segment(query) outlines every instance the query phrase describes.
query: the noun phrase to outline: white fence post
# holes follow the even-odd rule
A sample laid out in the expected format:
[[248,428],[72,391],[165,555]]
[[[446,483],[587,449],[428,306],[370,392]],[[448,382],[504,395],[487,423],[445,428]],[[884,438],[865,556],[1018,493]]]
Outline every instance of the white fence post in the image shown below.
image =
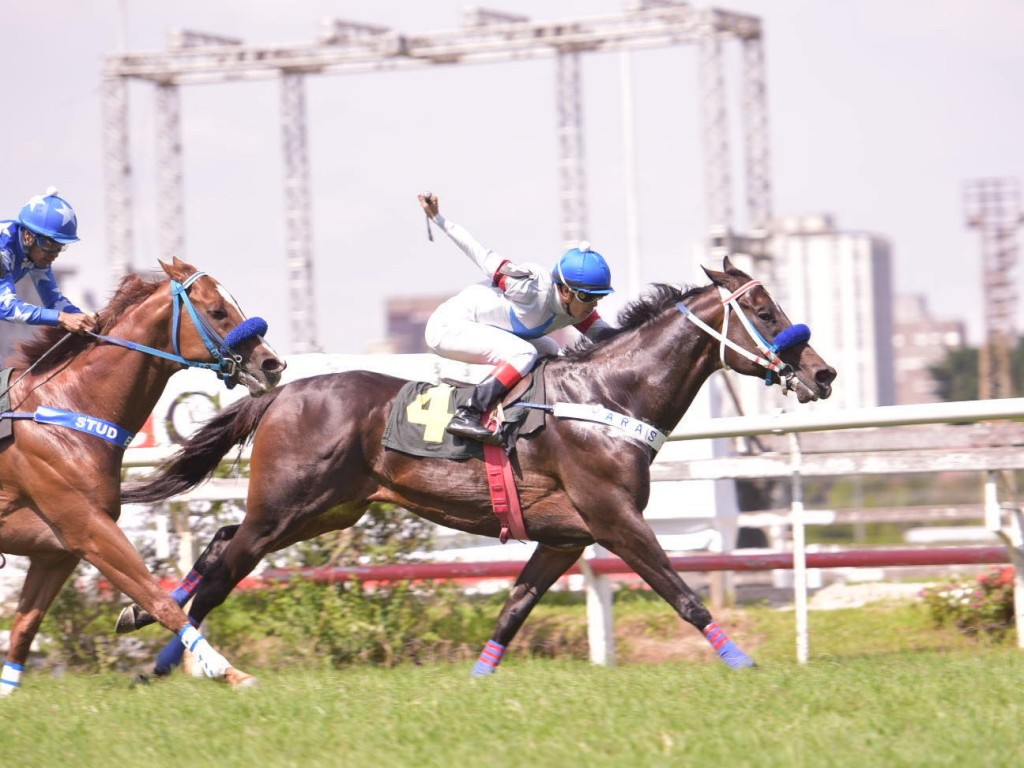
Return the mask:
[[791,518],[793,549],[793,583],[796,624],[796,655],[798,663],[803,664],[807,663],[809,656],[809,632],[807,586],[806,543],[801,470],[801,453],[798,435],[790,432],[791,458],[793,469],[791,480]]
[[1011,561],[1015,569],[1014,595],[1015,623],[1019,648],[1024,649],[1024,516],[1019,508],[1014,508],[1010,516],[1011,520],[1006,540]]
[[1000,538],[1007,548],[1011,562],[1015,569],[1014,588],[1014,618],[1018,647],[1024,650],[1024,517],[1018,507],[1011,510],[1006,527],[1003,525],[1002,510],[998,498],[997,475],[996,471],[988,471],[986,475],[984,495],[984,507],[986,527]]
[[614,616],[613,611],[611,581],[607,575],[595,574],[587,561],[599,556],[597,544],[587,547],[580,561],[580,566],[584,577],[588,623],[588,638],[591,662],[598,665],[615,666],[615,657]]

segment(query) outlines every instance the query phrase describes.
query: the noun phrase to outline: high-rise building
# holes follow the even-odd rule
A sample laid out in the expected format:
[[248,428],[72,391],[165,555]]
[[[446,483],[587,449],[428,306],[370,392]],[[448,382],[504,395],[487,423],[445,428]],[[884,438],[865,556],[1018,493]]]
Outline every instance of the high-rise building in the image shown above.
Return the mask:
[[896,404],[930,403],[940,401],[936,391],[936,383],[930,372],[930,367],[941,362],[950,351],[963,348],[966,344],[965,324],[959,320],[946,320],[934,318],[929,312],[925,298],[919,295],[902,295],[895,298],[895,317],[893,341],[896,378]]
[[896,402],[893,345],[893,302],[890,243],[885,238],[871,233],[838,230],[831,216],[820,214],[776,219],[773,227],[772,250],[776,262],[774,294],[792,321],[806,323],[811,329],[813,346],[838,373],[831,398],[816,407],[841,409],[890,405]]

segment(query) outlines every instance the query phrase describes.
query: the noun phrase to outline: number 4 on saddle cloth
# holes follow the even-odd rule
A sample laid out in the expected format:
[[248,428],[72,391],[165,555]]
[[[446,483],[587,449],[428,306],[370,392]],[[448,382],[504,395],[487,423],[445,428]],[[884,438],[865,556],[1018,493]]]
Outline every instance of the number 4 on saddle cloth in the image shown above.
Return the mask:
[[[456,460],[483,458],[493,511],[501,524],[500,540],[503,544],[511,537],[521,541],[528,539],[512,470],[505,447],[485,444],[452,436],[445,429],[458,407],[469,399],[473,388],[472,384],[456,387],[446,383],[435,385],[422,382],[408,382],[399,392],[394,401],[382,440],[384,447],[415,456]],[[485,418],[497,418],[505,446],[512,447],[519,436],[533,433],[544,426],[544,411],[523,406],[519,403],[544,403],[543,370],[544,361],[496,407],[494,415],[488,413]]]
[[[458,408],[469,400],[474,384],[454,386],[448,383],[434,384],[412,381],[404,385],[395,398],[382,439],[383,447],[419,457],[440,458],[458,461],[483,457],[483,443],[455,437],[446,432],[445,428]],[[500,426],[505,446],[513,446],[520,435],[529,435],[544,426],[544,411],[517,405],[521,402],[544,403],[543,362],[504,398],[501,410],[502,421]]]

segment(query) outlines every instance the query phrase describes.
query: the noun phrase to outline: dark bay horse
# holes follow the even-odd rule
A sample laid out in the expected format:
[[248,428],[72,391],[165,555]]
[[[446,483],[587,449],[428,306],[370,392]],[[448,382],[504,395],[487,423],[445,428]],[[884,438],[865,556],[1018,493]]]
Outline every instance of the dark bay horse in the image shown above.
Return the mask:
[[113,585],[149,611],[164,626],[204,655],[202,672],[237,686],[256,680],[231,666],[191,625],[181,608],[162,590],[116,522],[121,512],[120,484],[123,449],[154,408],[172,374],[186,366],[211,368],[228,386],[243,384],[253,396],[263,395],[279,382],[285,364],[262,339],[267,324],[258,318],[247,318],[219,282],[177,258],[170,264],[160,263],[168,277],[154,282],[127,275],[107,307],[99,313],[96,332],[88,336],[65,335],[60,328],[47,328],[20,345],[10,388],[11,408],[4,418],[16,418],[14,437],[0,444],[0,553],[26,556],[30,560],[10,636],[10,644],[0,680],[0,696],[17,690],[30,644],[54,598],[81,558],[94,565]]
[[[492,511],[483,462],[417,458],[381,446],[393,399],[406,381],[361,370],[310,377],[292,382],[264,398],[238,402],[207,422],[153,478],[124,489],[124,498],[133,502],[157,502],[189,489],[208,478],[231,447],[253,440],[246,512],[242,524],[221,529],[175,594],[182,604],[195,588],[190,618],[200,622],[268,553],[326,532],[353,526],[373,501],[392,502],[440,525],[484,536],[499,537],[499,522]],[[828,397],[836,374],[809,345],[807,326],[793,326],[764,288],[726,260],[722,272],[704,269],[713,284],[687,291],[660,284],[621,313],[617,333],[602,342],[573,350],[549,362],[544,375],[548,402],[597,403],[668,434],[679,421],[708,377],[722,365],[795,391],[800,403]],[[518,441],[519,490],[528,536],[539,544],[518,578],[500,614],[495,631],[474,668],[475,675],[490,674],[534,605],[594,541],[620,557],[685,620],[704,634],[726,662],[734,667],[751,666],[754,662],[728,639],[697,595],[677,574],[642,515],[649,498],[652,449],[601,424],[558,419],[549,414],[544,429]],[[153,621],[136,605],[124,610],[117,630],[130,631]],[[180,653],[170,645],[157,661],[157,674],[167,673]]]

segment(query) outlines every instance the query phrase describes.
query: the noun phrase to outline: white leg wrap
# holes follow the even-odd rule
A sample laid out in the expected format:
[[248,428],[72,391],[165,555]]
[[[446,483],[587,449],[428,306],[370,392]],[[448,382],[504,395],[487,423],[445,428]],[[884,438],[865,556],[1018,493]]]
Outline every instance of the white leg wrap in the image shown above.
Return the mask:
[[179,631],[179,637],[185,648],[194,655],[194,670],[200,671],[203,676],[222,679],[231,666],[227,660],[211,646],[196,628],[190,625]]
[[6,662],[0,672],[0,696],[8,696],[14,693],[20,686],[23,669],[23,665]]

